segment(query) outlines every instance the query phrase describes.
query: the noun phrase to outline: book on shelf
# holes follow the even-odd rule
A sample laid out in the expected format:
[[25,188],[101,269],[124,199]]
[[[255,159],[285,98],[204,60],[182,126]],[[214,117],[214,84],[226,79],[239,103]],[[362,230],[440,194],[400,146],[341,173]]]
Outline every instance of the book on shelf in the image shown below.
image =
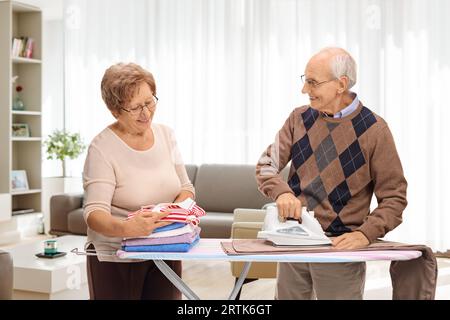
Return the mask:
[[34,40],[33,38],[27,37],[17,37],[12,39],[12,56],[14,57],[33,58]]
[[302,222],[301,223],[297,220],[287,220],[283,222],[279,220],[277,206],[269,206],[267,209],[262,231],[258,232],[258,238],[265,239],[271,242],[276,246],[308,246],[331,245],[331,241],[325,234],[319,222],[314,217],[314,213],[308,212],[303,207],[301,218]]
[[13,209],[12,214],[13,216],[16,215],[31,213],[35,212],[34,211],[34,209],[30,208],[16,208],[18,209]]

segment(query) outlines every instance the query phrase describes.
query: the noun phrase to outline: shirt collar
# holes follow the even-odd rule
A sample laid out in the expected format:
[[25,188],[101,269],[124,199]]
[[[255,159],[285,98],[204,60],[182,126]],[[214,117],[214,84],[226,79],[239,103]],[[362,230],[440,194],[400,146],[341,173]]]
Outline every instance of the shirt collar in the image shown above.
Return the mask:
[[357,94],[355,94],[355,97],[351,103],[351,104],[346,107],[335,114],[334,114],[333,118],[342,118],[350,114],[357,109],[357,108],[359,104],[359,100]]

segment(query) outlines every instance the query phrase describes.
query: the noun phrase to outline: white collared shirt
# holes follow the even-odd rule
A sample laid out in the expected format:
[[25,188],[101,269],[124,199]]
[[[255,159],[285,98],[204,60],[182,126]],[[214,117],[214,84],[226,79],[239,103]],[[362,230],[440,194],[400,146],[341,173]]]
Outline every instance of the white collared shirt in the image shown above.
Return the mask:
[[342,118],[350,114],[358,108],[359,102],[358,96],[355,93],[355,97],[351,103],[351,104],[346,107],[335,114],[334,113],[333,118]]

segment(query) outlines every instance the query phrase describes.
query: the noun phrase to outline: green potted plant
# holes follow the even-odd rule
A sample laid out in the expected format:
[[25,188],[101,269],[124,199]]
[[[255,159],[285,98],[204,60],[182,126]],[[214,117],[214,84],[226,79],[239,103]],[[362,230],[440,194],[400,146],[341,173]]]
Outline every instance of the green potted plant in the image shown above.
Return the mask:
[[78,157],[85,149],[86,147],[81,138],[79,133],[71,133],[64,131],[59,130],[55,130],[44,142],[46,149],[47,155],[47,159],[57,159],[61,161],[63,173],[63,177],[66,177],[66,169],[65,162],[67,158],[74,159]]

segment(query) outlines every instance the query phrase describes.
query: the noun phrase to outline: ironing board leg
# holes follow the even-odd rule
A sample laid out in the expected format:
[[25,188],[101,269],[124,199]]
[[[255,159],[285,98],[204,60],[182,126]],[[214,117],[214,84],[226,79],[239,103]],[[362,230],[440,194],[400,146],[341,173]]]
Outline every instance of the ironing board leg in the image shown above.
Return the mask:
[[163,260],[154,260],[155,265],[156,265],[159,269],[175,287],[181,291],[189,300],[200,300],[200,299],[185,283]]
[[[189,300],[201,300],[186,284],[163,260],[154,260],[155,264],[159,269],[175,287],[181,291]],[[239,277],[235,283],[233,290],[232,290],[228,299],[233,300],[235,299],[243,284],[249,271],[251,266],[251,262],[245,262],[243,269]]]
[[250,260],[249,262],[245,262],[244,266],[239,277],[235,283],[235,285],[228,299],[229,300],[235,300],[237,295],[242,287],[243,284],[250,269],[251,265],[252,262]]

